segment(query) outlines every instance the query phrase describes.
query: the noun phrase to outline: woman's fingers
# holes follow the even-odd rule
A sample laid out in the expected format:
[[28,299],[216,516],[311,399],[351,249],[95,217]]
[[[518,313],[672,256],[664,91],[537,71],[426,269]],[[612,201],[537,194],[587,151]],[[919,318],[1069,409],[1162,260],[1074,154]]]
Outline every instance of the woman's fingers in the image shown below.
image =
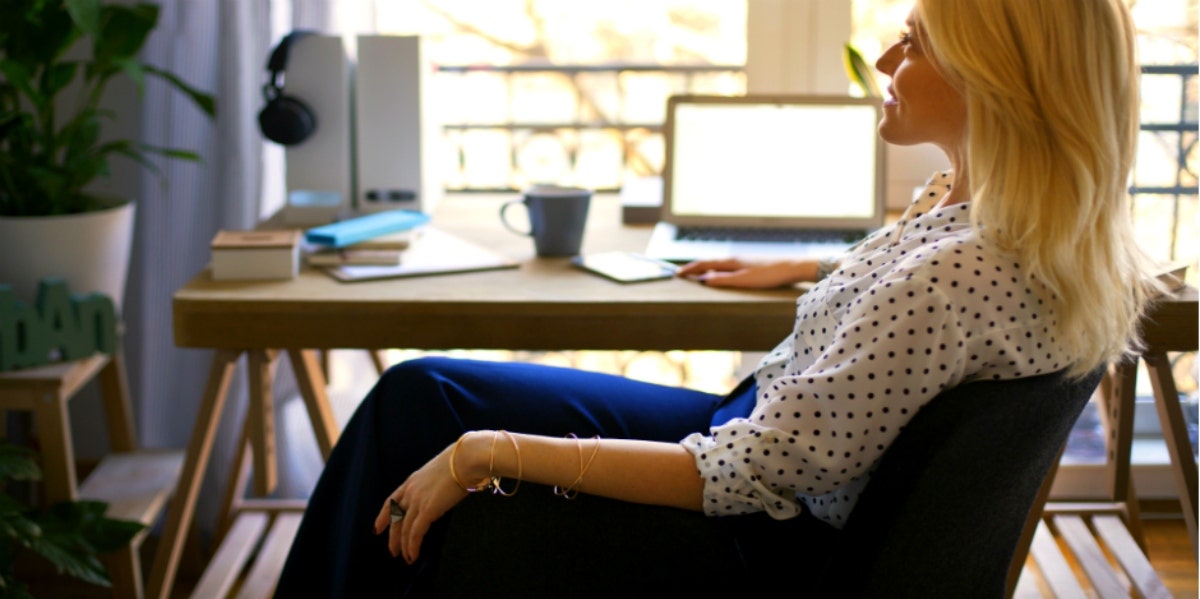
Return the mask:
[[761,261],[733,258],[725,259],[696,261],[681,267],[677,272],[677,276],[693,279],[710,286],[736,288],[770,288],[779,287],[799,280],[794,272],[796,263],[787,261]]
[[412,559],[409,559],[406,543],[404,543],[404,530],[410,526],[416,518],[415,509],[409,508],[414,513],[411,517],[408,514],[404,515],[404,520],[397,522],[388,533],[388,551],[390,551],[392,557],[404,557],[404,562],[413,563]]
[[411,518],[406,518],[401,529],[401,551],[406,563],[413,564],[419,556],[423,539],[431,524],[430,520],[424,515],[428,512],[417,509],[418,513]]
[[[403,557],[407,563],[412,563],[418,558],[423,540],[431,525],[468,494],[454,482],[449,469],[449,447],[415,472],[385,500],[374,523],[376,534],[388,530],[388,550],[395,557]],[[392,499],[396,502],[399,509],[393,514]]]
[[705,260],[694,261],[680,267],[677,271],[677,276],[685,277],[702,275],[714,271],[723,271],[741,268],[742,264],[740,260],[732,258],[727,259]]
[[[400,493],[394,493],[386,502],[375,522],[377,535],[387,529],[388,535],[388,547],[390,554],[394,557],[404,557],[405,561],[411,564],[415,556],[416,551],[408,551],[407,532],[412,526],[413,522],[420,518],[421,511],[418,506],[410,505],[400,508],[399,519],[394,519],[391,501]],[[395,499],[399,506],[401,500]]]
[[[384,503],[374,523],[374,528],[375,534],[380,534],[386,530],[387,530],[390,525],[390,505],[387,499]],[[389,501],[391,498],[389,495]]]

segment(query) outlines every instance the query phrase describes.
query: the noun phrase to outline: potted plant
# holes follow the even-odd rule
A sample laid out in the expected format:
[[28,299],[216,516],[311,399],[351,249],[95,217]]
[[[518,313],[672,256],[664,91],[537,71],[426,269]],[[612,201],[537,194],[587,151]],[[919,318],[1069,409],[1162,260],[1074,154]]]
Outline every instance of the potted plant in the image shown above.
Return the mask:
[[[105,503],[93,501],[62,502],[45,509],[31,508],[6,492],[0,492],[0,597],[31,597],[27,582],[17,578],[25,554],[37,556],[49,562],[58,572],[100,586],[111,586],[110,576],[98,556],[125,547],[144,527],[141,523],[105,517]],[[7,488],[12,481],[40,480],[41,472],[31,451],[0,441],[0,488]]]
[[[115,122],[118,115],[101,103],[108,84],[118,78],[128,78],[141,92],[146,77],[158,77],[188,97],[209,117],[216,115],[214,98],[191,87],[174,74],[142,62],[138,56],[159,19],[159,7],[153,4],[105,4],[98,0],[5,0],[0,3],[0,256],[0,284],[11,284],[20,300],[29,301],[39,279],[51,276],[64,277],[74,293],[102,292],[120,306],[131,246],[134,203],[128,198],[107,197],[96,192],[96,182],[110,175],[110,159],[120,155],[158,173],[151,155],[198,161],[196,153],[105,137],[104,126]],[[104,282],[96,275],[114,271],[116,280]],[[73,244],[112,244],[112,249]]]

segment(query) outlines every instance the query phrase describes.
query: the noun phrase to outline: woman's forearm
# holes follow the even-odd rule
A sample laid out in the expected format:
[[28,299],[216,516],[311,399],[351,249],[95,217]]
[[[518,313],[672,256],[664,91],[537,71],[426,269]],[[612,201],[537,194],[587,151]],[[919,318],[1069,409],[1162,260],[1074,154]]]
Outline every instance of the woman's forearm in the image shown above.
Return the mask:
[[504,488],[510,490],[519,473],[522,480],[636,503],[669,506],[699,511],[702,506],[703,483],[691,453],[676,443],[615,439],[575,439],[486,431],[473,431],[465,435],[455,455],[454,470],[461,484],[473,486],[493,475],[507,479]]

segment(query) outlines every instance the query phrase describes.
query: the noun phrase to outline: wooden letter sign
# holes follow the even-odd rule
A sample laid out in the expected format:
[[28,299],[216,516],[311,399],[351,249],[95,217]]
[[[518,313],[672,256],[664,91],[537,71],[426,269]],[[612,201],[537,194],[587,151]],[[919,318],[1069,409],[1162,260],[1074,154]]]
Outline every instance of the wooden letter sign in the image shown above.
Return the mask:
[[0,371],[46,364],[60,360],[73,360],[89,356],[96,352],[111,353],[116,349],[117,335],[115,308],[112,299],[102,294],[70,295],[66,282],[57,278],[48,278],[39,283],[35,308],[18,301],[10,286],[0,284]]

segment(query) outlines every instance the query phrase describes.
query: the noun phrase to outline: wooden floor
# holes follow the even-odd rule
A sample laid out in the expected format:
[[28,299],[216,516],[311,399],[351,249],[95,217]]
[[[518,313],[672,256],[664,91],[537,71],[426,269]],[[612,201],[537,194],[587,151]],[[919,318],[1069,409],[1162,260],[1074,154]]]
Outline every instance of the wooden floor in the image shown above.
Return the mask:
[[[1174,598],[1179,599],[1194,599],[1199,597],[1197,559],[1192,549],[1182,519],[1165,517],[1144,520],[1150,560]],[[31,581],[32,592],[35,597],[107,598],[111,595],[106,590],[44,572]],[[185,556],[171,599],[182,599],[190,596],[192,586],[199,580],[202,559],[193,554],[189,559]],[[152,554],[155,538],[147,539],[144,548],[144,571],[148,571],[152,562]]]
[[1143,521],[1147,538],[1147,550],[1152,563],[1173,596],[1180,599],[1187,598],[1194,599],[1200,596],[1198,585],[1198,563],[1182,519],[1174,519],[1148,520]]
[[[1148,556],[1155,570],[1172,596],[1177,599],[1195,599],[1200,596],[1198,588],[1198,562],[1187,534],[1186,526],[1181,517],[1154,517],[1143,520]],[[1061,538],[1057,538],[1058,543],[1079,580],[1084,581],[1086,577]],[[1037,569],[1032,567],[1032,556],[1026,565],[1026,572],[1037,575]],[[1040,581],[1036,581],[1038,587],[1043,589],[1048,588]],[[1096,597],[1095,593],[1089,590],[1084,591],[1090,597]],[[1131,586],[1125,581],[1126,589]],[[1130,597],[1137,596],[1134,592]]]

